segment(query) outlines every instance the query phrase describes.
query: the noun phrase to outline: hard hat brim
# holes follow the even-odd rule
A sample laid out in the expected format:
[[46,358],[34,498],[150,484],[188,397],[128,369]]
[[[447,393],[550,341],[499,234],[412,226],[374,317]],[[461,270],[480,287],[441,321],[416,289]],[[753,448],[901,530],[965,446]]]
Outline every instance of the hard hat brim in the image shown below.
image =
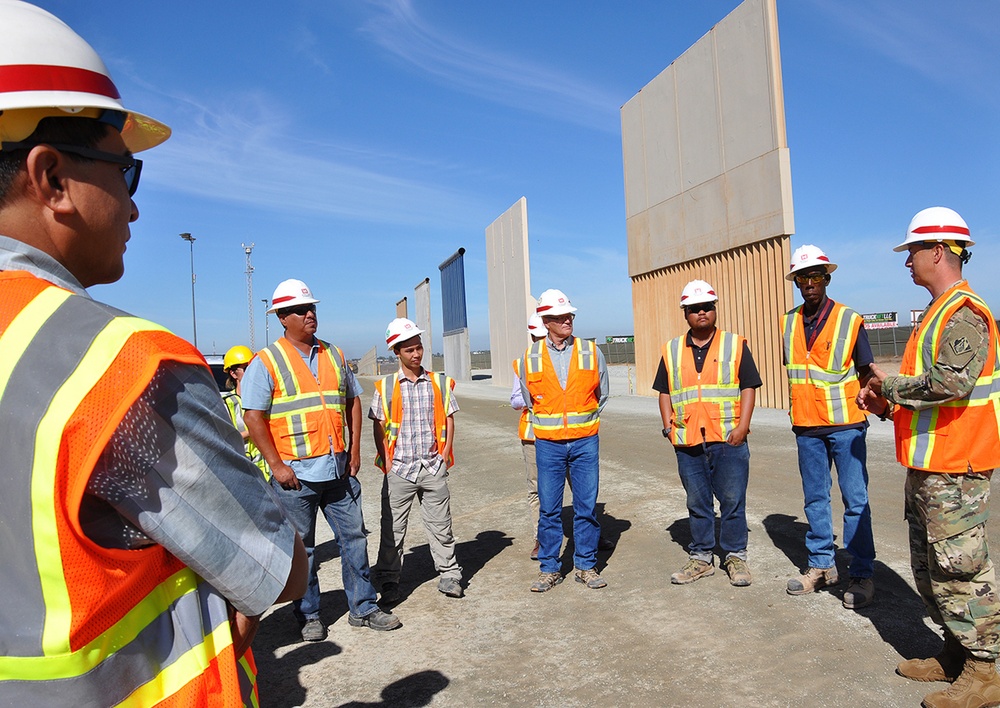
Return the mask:
[[410,334],[405,339],[397,340],[399,341],[394,340],[391,344],[387,342],[387,349],[390,351],[394,351],[395,347],[400,345],[405,342],[415,337],[422,335],[425,331],[417,329],[414,333]]
[[949,239],[926,239],[905,241],[893,248],[893,252],[900,252],[907,251],[910,245],[916,243],[942,243],[945,241],[954,241],[962,244],[963,248],[973,247],[976,243],[970,239],[968,240],[962,240],[955,238],[951,238]]
[[304,304],[317,304],[321,301],[317,299],[305,297],[299,297],[290,301],[281,303],[277,306],[272,305],[267,311],[267,314],[275,313],[279,310],[286,309]]

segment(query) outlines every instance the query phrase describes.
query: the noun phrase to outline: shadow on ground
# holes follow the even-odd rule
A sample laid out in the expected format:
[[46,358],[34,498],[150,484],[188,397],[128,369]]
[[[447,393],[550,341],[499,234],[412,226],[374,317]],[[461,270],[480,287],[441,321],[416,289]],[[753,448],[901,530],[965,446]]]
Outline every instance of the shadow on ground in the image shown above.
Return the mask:
[[367,702],[353,701],[342,704],[337,708],[416,708],[429,705],[436,694],[448,686],[450,680],[437,670],[426,670],[409,675],[386,686],[381,692],[381,700],[377,702]]

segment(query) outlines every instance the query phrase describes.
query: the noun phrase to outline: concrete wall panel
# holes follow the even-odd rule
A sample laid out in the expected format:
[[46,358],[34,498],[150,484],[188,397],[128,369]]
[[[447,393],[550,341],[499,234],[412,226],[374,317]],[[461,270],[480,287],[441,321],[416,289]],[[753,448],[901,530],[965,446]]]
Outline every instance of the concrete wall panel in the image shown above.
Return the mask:
[[430,279],[426,279],[414,287],[414,322],[424,333],[421,338],[424,348],[421,364],[426,370],[433,370],[432,360],[433,352],[433,338],[431,324],[431,310]]
[[527,333],[527,320],[536,305],[530,294],[530,275],[526,199],[522,197],[487,228],[485,233],[486,239],[490,336],[490,345],[494,384],[512,386],[513,372],[510,362],[522,354],[530,339]]
[[448,334],[443,337],[444,361],[444,372],[457,381],[471,381],[471,359],[469,333],[468,327]]

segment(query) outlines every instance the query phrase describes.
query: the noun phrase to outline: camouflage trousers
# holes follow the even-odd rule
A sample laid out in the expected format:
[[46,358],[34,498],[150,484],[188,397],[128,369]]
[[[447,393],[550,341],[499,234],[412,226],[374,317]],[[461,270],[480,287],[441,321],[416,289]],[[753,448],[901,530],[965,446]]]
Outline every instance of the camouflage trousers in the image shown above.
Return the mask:
[[908,523],[911,563],[915,584],[932,620],[952,635],[974,656],[980,659],[996,660],[1000,651],[1000,599],[997,594],[995,569],[989,557],[986,528],[989,513],[990,471],[960,475],[930,473],[908,469],[905,488],[905,518]]

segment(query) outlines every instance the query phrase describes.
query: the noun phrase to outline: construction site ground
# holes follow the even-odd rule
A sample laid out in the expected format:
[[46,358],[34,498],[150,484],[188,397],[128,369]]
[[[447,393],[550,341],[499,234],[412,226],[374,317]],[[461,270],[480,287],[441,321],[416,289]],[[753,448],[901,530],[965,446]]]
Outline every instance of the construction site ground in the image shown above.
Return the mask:
[[[599,553],[598,568],[609,585],[597,591],[568,579],[545,594],[528,592],[539,566],[528,558],[532,545],[522,453],[516,434],[517,415],[508,404],[509,391],[476,372],[472,382],[458,384],[456,463],[449,476],[458,559],[463,568],[466,597],[452,600],[437,591],[437,580],[418,509],[411,514],[401,581],[402,601],[394,610],[404,626],[392,632],[350,627],[336,543],[321,516],[316,529],[323,621],[330,629],[325,642],[303,643],[290,605],[275,606],[264,618],[255,643],[262,706],[359,707],[460,706],[917,706],[924,695],[945,685],[913,683],[893,673],[899,660],[935,653],[941,643],[913,587],[902,504],[903,470],[895,461],[891,424],[873,419],[867,436],[871,507],[877,553],[875,604],[853,612],[841,606],[846,583],[808,596],[788,596],[784,585],[806,565],[804,514],[794,439],[786,411],[757,409],[750,432],[751,468],[747,507],[752,586],[733,588],[723,570],[687,586],[670,585],[669,577],[685,563],[689,531],[685,501],[672,448],[663,437],[655,398],[628,394],[634,370],[612,366],[612,396],[601,416],[599,516],[603,535],[616,542],[616,549]],[[363,501],[372,563],[377,556],[381,473],[373,466],[374,448],[367,419],[362,440]],[[846,580],[849,557],[839,546],[843,506],[834,481],[833,499],[840,576]],[[562,572],[572,574],[572,540],[567,540]],[[569,489],[564,504],[564,525],[570,534],[572,514]],[[372,380],[364,379],[366,411]],[[995,515],[989,533],[997,539]]]

